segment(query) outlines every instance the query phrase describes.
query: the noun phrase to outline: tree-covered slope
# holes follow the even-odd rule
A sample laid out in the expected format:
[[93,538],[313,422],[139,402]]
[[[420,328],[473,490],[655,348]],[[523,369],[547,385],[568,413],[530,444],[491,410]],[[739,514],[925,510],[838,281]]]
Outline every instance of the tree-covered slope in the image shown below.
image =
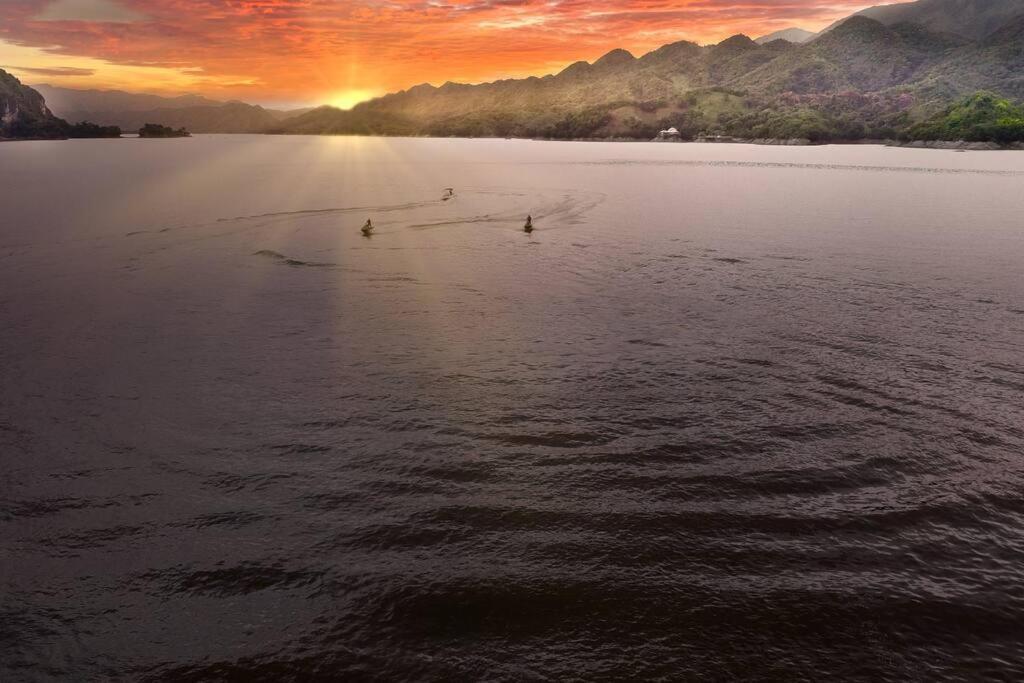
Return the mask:
[[661,127],[675,126],[686,136],[708,133],[748,137],[790,137],[822,140],[893,136],[947,107],[958,98],[982,90],[1017,99],[1024,97],[1024,18],[1009,22],[980,42],[914,24],[900,23],[891,26],[863,16],[856,16],[802,46],[778,40],[761,45],[741,35],[704,47],[685,41],[667,45],[639,58],[617,49],[593,63],[577,62],[555,75],[474,85],[448,83],[440,87],[422,85],[342,111],[325,107],[274,126],[275,132],[407,135],[520,136],[563,138],[598,137],[653,137]]
[[1024,0],[920,0],[910,3],[901,3],[877,6],[860,11],[857,15],[874,19],[886,25],[894,25],[902,23],[913,23],[936,33],[954,34],[973,40],[980,40],[997,30],[1009,21],[1024,14]]
[[1024,108],[994,94],[983,92],[962,99],[938,114],[909,128],[903,136],[907,140],[990,141],[1006,144],[1014,142],[1024,142]]
[[737,78],[732,86],[764,92],[824,93],[851,90],[861,92],[874,92],[901,85],[913,83],[925,70],[945,59],[963,44],[907,25],[888,27],[876,21],[862,17],[853,18],[819,38],[788,52],[780,58]]

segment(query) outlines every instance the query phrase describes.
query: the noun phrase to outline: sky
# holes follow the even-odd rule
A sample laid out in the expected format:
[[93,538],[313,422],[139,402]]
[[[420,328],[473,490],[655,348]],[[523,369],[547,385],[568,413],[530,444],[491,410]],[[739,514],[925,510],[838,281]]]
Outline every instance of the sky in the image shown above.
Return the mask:
[[236,99],[273,106],[333,105],[348,107],[362,100],[422,83],[476,82],[557,72],[576,60],[592,61],[613,48],[626,48],[638,56],[667,43],[685,39],[707,45],[740,32],[754,37],[794,25],[814,31],[873,2],[855,0],[0,0],[0,66],[29,84],[47,83],[74,88],[118,89],[159,94],[196,93],[219,99]]

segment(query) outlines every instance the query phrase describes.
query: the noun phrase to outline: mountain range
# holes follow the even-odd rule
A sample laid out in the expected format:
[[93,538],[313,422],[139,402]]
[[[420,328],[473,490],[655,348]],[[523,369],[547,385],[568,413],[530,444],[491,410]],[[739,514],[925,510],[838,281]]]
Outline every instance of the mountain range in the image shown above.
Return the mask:
[[[982,90],[1016,102],[1024,98],[1024,0],[920,0],[911,3],[870,7],[834,24],[818,34],[792,28],[754,40],[740,34],[708,47],[681,40],[639,57],[617,48],[592,63],[579,61],[552,75],[472,85],[447,83],[439,87],[423,84],[342,110],[331,107],[285,113],[239,102],[220,102],[196,96],[165,98],[112,91],[78,91],[39,85],[52,112],[72,121],[86,120],[131,130],[149,122],[200,132],[263,132],[297,134],[346,134],[651,139],[661,130],[673,126],[686,138],[704,134],[751,138],[797,138],[815,141],[897,137],[910,130],[939,130],[918,125],[948,111],[957,102]],[[31,97],[21,103],[21,112],[40,106]]]
[[741,34],[709,47],[681,40],[637,58],[623,50],[613,50],[592,64],[578,61],[556,75],[472,85],[448,83],[440,87],[422,85],[358,105],[348,112],[324,107],[275,125],[273,132],[395,135],[518,136],[561,138],[652,138],[661,128],[676,127],[686,138],[701,133],[750,138],[802,138],[814,141],[892,137],[979,90],[1016,100],[1024,99],[1024,0],[921,0],[903,5],[874,7],[852,16],[800,44],[777,38],[759,43]]

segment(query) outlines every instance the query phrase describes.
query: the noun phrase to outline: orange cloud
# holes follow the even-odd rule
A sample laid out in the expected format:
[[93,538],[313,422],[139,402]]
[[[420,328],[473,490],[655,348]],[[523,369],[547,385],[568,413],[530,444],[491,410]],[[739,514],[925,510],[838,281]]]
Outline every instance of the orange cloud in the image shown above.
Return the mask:
[[[868,4],[862,0],[116,0],[7,0],[0,7],[0,41],[61,55],[65,63],[77,56],[124,66],[165,68],[193,77],[203,93],[262,101],[320,102],[349,100],[348,93],[382,93],[424,82],[477,81],[550,72],[579,59],[591,60],[618,46],[639,54],[680,38],[712,43],[738,32],[757,35],[793,25],[817,29]],[[161,90],[160,83],[139,83],[140,90]],[[102,85],[102,72],[96,73],[96,86]]]
[[36,76],[59,77],[88,77],[95,74],[95,70],[86,68],[76,67],[39,67],[17,66],[12,67],[8,66],[7,68],[16,70],[20,72],[25,72]]

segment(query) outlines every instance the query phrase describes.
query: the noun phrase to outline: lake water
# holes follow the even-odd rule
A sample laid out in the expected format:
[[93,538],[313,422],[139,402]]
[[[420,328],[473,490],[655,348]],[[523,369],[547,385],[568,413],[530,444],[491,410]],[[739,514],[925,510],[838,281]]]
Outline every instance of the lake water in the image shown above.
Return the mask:
[[[1024,668],[1024,154],[845,147],[551,143],[521,141],[201,136],[191,139],[11,143],[0,147],[0,679],[310,680],[501,680],[667,678],[1021,678]],[[370,239],[358,232],[367,217],[378,227]],[[521,231],[528,213],[538,230]]]

